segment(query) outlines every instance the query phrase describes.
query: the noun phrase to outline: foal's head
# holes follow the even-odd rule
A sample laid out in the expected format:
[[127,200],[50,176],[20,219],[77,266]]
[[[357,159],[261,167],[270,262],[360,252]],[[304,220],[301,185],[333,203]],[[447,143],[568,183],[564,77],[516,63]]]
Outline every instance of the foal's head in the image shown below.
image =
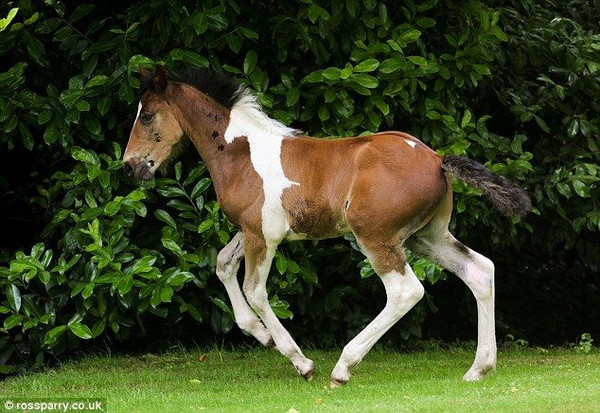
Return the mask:
[[168,82],[165,70],[158,66],[154,74],[143,69],[140,72],[142,89],[144,92],[138,107],[138,111],[123,158],[125,172],[136,179],[151,180],[155,172],[165,160],[169,158],[175,145],[181,141],[184,133],[179,122],[180,114],[177,107],[169,103],[168,97],[172,92],[173,84]]

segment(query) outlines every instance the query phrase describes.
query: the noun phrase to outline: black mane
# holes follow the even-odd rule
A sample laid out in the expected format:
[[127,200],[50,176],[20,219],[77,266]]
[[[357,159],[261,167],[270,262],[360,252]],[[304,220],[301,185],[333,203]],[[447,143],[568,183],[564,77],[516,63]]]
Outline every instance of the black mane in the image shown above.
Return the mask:
[[173,80],[193,86],[214,99],[228,109],[231,109],[237,100],[238,92],[240,86],[234,79],[227,75],[217,73],[209,69],[190,67],[185,67],[172,74]]

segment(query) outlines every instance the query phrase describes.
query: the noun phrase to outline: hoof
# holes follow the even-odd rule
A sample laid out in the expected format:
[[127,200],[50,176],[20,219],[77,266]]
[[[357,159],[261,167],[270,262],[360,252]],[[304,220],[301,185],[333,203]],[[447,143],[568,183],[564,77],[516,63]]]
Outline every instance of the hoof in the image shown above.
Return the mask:
[[272,337],[269,338],[269,339],[264,345],[266,348],[273,349],[277,350],[277,347]]
[[313,377],[314,377],[315,371],[314,366],[313,368],[301,376],[307,381],[312,381]]
[[492,371],[496,368],[494,365],[485,366],[476,368],[473,367],[463,376],[463,380],[467,382],[473,382],[482,380],[488,372]]
[[309,359],[305,358],[305,359],[301,361],[301,364],[296,362],[293,363],[298,373],[307,381],[311,381],[315,373],[315,366],[313,361]]
[[330,388],[338,388],[343,386],[346,385],[347,381],[343,381],[336,379],[332,377],[330,383]]
[[469,371],[463,376],[463,380],[466,382],[473,382],[483,380],[484,376],[481,372],[475,371]]
[[307,365],[302,368],[297,368],[297,369],[299,373],[305,380],[310,381],[313,379],[315,372],[315,366],[313,361],[309,359],[305,359],[307,360]]

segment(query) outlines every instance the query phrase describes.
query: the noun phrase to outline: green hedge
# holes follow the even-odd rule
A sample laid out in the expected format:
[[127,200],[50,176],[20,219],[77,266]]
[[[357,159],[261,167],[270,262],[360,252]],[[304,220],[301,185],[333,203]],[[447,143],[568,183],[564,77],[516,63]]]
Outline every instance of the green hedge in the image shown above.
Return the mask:
[[[419,2],[338,1],[264,2],[151,0],[131,6],[87,1],[68,9],[63,2],[9,1],[0,6],[0,15],[18,7],[16,16],[0,34],[0,58],[7,64],[0,74],[0,141],[2,161],[12,166],[11,154],[36,161],[18,166],[19,178],[2,171],[0,187],[11,195],[6,203],[19,206],[40,225],[27,239],[29,246],[8,240],[1,245],[4,267],[0,268],[0,368],[3,373],[24,370],[78,347],[83,339],[109,343],[143,335],[149,324],[170,329],[195,319],[220,336],[233,327],[232,313],[214,272],[216,253],[236,231],[219,210],[205,167],[191,152],[164,177],[142,186],[123,175],[120,160],[135,113],[139,66],[159,63],[171,70],[189,64],[232,74],[256,91],[268,114],[319,137],[344,136],[389,129],[405,130],[421,138],[441,153],[465,154],[485,162],[489,168],[531,188],[535,210],[525,221],[502,219],[474,189],[456,182],[456,232],[464,238],[478,239],[473,233],[487,232],[482,248],[494,248],[510,256],[515,248],[580,248],[580,234],[597,234],[600,224],[598,201],[598,108],[592,96],[598,96],[598,37],[590,34],[587,21],[598,21],[598,12],[588,7],[581,15],[555,19],[568,11],[559,7],[517,2],[502,9],[472,1],[456,4],[434,0]],[[279,318],[292,318],[297,338],[324,346],[343,343],[364,326],[384,302],[382,290],[370,276],[373,271],[352,243],[341,240],[318,243],[294,243],[278,251],[269,284],[271,304]],[[396,342],[419,334],[425,313],[436,308],[430,296],[389,335]],[[433,284],[446,275],[429,262],[410,257],[420,279]],[[552,233],[554,245],[546,245],[539,233]],[[591,254],[584,263],[598,262]]]

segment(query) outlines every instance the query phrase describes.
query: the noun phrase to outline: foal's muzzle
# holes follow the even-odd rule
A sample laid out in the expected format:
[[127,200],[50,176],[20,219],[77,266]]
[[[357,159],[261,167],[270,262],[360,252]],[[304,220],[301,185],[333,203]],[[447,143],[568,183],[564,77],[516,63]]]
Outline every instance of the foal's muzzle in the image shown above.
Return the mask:
[[125,173],[131,177],[142,180],[149,180],[153,178],[153,172],[150,171],[151,166],[146,160],[140,159],[133,159],[124,162],[123,166]]

